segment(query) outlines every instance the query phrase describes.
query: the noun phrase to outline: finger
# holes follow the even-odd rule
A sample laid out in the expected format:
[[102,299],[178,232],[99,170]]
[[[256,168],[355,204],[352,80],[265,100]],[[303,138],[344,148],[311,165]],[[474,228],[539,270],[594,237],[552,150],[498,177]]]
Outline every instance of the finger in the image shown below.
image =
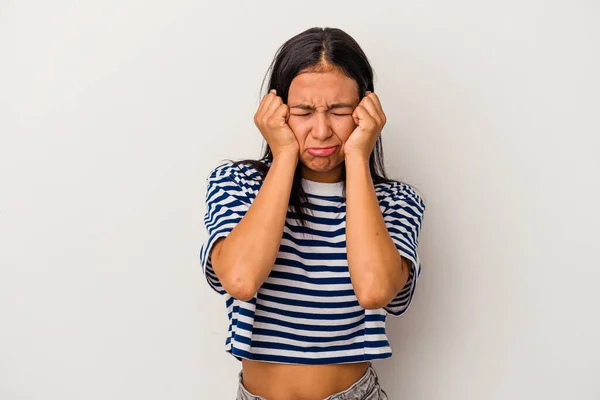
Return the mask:
[[369,97],[370,99],[374,104],[378,114],[383,123],[384,124],[385,124],[387,119],[378,96],[374,93],[372,93]]
[[364,129],[369,129],[374,128],[377,124],[375,120],[367,110],[363,106],[359,104],[356,108],[352,115],[355,121],[356,125],[358,125]]
[[285,104],[281,103],[274,112],[272,117],[282,121],[284,122],[282,124],[286,123],[289,117],[289,107]]
[[269,119],[274,116],[275,113],[278,108],[281,104],[283,104],[281,97],[275,96],[274,94],[274,96],[268,105],[264,113],[264,117],[265,119]]
[[269,94],[273,91],[271,91],[263,96],[259,105],[258,109],[256,113],[257,115],[261,115],[263,110],[264,110],[265,103],[267,102]]
[[378,112],[377,108],[375,104],[372,100],[371,96],[367,97],[365,97],[361,102],[361,106],[365,108],[376,122],[377,124],[381,124],[382,122],[381,117]]
[[272,89],[271,91],[264,96],[260,104],[256,114],[257,114],[258,119],[262,119],[264,115],[265,110],[267,110],[270,103],[276,96],[275,93],[275,89]]

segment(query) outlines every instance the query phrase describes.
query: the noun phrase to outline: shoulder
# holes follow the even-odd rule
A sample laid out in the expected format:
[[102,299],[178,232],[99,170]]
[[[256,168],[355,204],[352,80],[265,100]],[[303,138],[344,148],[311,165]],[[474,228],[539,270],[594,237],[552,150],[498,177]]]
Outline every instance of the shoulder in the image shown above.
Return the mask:
[[262,183],[264,168],[268,168],[269,163],[263,160],[239,161],[236,162],[229,160],[220,163],[210,170],[206,178],[209,186],[214,185],[234,185],[251,197],[255,196]]
[[405,183],[397,181],[391,181],[387,182],[374,184],[379,203],[384,209],[407,206],[418,208],[420,212],[423,212],[426,206],[422,198],[413,187]]

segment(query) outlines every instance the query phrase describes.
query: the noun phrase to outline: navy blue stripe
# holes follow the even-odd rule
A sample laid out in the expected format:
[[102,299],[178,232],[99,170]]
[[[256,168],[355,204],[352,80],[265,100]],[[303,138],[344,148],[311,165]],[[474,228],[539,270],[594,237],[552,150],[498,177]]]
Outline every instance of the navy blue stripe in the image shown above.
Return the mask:
[[337,195],[321,195],[310,193],[306,193],[308,199],[312,198],[329,201],[334,202],[341,202],[345,201],[345,198],[341,196]]
[[386,221],[386,226],[389,232],[397,232],[401,233],[403,237],[409,238],[408,243],[415,243],[417,239],[418,231],[419,227],[418,226],[414,228],[409,225],[403,224],[399,222],[393,223]]
[[311,239],[305,239],[297,238],[284,231],[282,237],[283,238],[289,240],[295,244],[300,246],[311,247],[322,247],[341,248],[346,249],[346,240],[341,240],[337,242],[333,242],[321,240]]
[[268,329],[255,328],[252,333],[256,335],[271,336],[277,338],[283,338],[291,340],[295,340],[300,342],[317,343],[324,343],[337,341],[350,340],[360,336],[365,336],[365,331],[360,329],[353,333],[339,336],[317,337],[311,336],[297,335],[281,331],[277,331]]
[[300,306],[304,307],[317,308],[346,308],[355,307],[359,305],[358,301],[354,300],[337,302],[315,301],[309,301],[296,299],[292,299],[274,296],[265,294],[259,291],[257,296],[259,300],[269,301],[287,305]]
[[407,290],[405,290],[395,297],[389,304],[391,306],[399,305],[404,304],[406,303],[410,296],[410,288],[411,290],[410,286]]
[[[318,217],[308,214],[306,214],[305,218],[307,219],[306,220],[316,224],[327,225],[329,225],[334,226],[343,224],[345,218],[332,218]],[[295,217],[294,213],[288,211],[287,216],[287,218],[292,219],[296,218]]]
[[346,211],[346,207],[345,203],[340,203],[336,201],[331,203],[335,205],[325,205],[310,203],[306,204],[305,207],[307,209],[324,213],[330,213],[335,215],[341,218],[343,218],[345,213]]
[[293,293],[310,296],[330,297],[345,296],[354,296],[355,294],[353,289],[345,290],[316,290],[290,286],[269,283],[266,282],[261,286],[265,289],[288,293]]
[[[240,189],[238,185],[234,183],[229,179],[212,180],[211,184],[214,185],[214,190],[211,186],[211,190],[207,191],[207,196],[209,199],[211,204],[220,204],[224,200],[232,198],[243,204],[245,203],[249,203],[248,198],[237,193]],[[217,197],[213,197],[218,190],[223,190],[223,193]],[[231,188],[230,190],[227,190],[227,186]]]
[[365,314],[365,322],[385,322],[385,315],[371,314]]
[[341,236],[345,235],[345,227],[339,228],[333,231],[327,231],[321,230],[306,226],[298,225],[294,225],[290,223],[286,219],[285,225],[289,230],[295,233],[305,234],[307,235],[320,237],[333,238],[337,238]]
[[310,336],[294,334],[283,331],[261,328],[256,328],[249,324],[242,321],[237,321],[237,328],[249,332],[254,335],[259,335],[279,337],[293,340],[311,342],[331,342],[335,341],[348,340],[361,335],[374,335],[385,334],[385,328],[367,328],[359,329],[349,334],[333,336]]
[[205,224],[206,228],[209,233],[221,225],[234,222],[233,223],[237,224],[245,215],[247,211],[246,210],[234,211],[229,209],[221,214],[218,213],[222,207],[217,207],[210,215],[209,220],[205,220]]
[[351,284],[351,280],[349,276],[320,278],[316,278],[304,275],[272,270],[269,277],[273,278],[286,279],[291,281],[311,283],[317,285],[340,284]]
[[[387,340],[372,340],[377,334],[384,339],[386,315],[401,315],[406,311],[414,294],[415,281],[420,273],[416,251],[425,204],[410,186],[394,181],[374,185],[376,197],[384,213],[386,226],[398,251],[413,263],[408,281],[399,293],[384,307],[385,311],[367,312],[358,304],[349,275],[345,237],[346,202],[343,196],[321,195],[307,192],[308,226],[298,225],[292,212],[288,211],[279,251],[275,266],[255,297],[247,303],[234,298],[225,292],[209,260],[210,249],[218,238],[227,236],[244,216],[264,181],[262,176],[251,165],[239,165],[228,162],[211,171],[206,194],[207,211],[203,218],[209,237],[200,250],[200,258],[207,281],[213,289],[224,295],[230,323],[225,344],[232,355],[239,359],[246,358],[265,361],[301,364],[320,364],[356,362],[390,357],[391,351]],[[255,354],[236,348],[235,343],[244,343],[255,349],[265,349],[266,355]],[[380,349],[384,354],[363,354],[370,348]],[[280,351],[289,351],[301,357],[279,356]],[[336,355],[328,358],[318,358],[326,352]],[[327,285],[338,285],[337,290],[329,290]],[[348,351],[357,351],[361,354],[348,356]],[[283,284],[273,284],[272,279],[280,279]],[[257,327],[261,324],[271,324],[271,328]],[[281,343],[281,339],[291,340],[293,344]],[[283,326],[294,332],[283,332]],[[262,160],[268,166],[272,164],[269,160]],[[276,266],[284,266],[288,270],[284,271]],[[322,229],[313,229],[316,223]],[[290,310],[291,306],[303,308]],[[259,334],[263,340],[256,340]],[[343,297],[349,300],[338,301]]]
[[[387,203],[386,215],[395,217],[401,220],[404,219],[411,219],[416,222],[420,220],[422,216],[421,212],[415,210],[414,208],[418,208],[414,204],[409,203],[403,200],[403,206],[399,203]],[[401,210],[404,213],[400,213]]]
[[256,335],[270,336],[294,340],[301,342],[320,343],[348,340],[354,339],[355,337],[381,334],[385,334],[385,329],[381,328],[372,328],[360,329],[352,333],[343,335],[322,337],[299,335],[286,332],[259,328],[252,328],[249,324],[245,324],[249,326],[253,334]]
[[239,315],[248,316],[246,317],[254,318],[255,316],[255,312],[252,311],[244,308],[240,308],[238,312]]
[[308,260],[347,260],[347,252],[327,253],[309,253],[303,252],[293,247],[287,245],[281,244],[278,250],[282,253],[287,253],[294,254]]
[[269,342],[253,340],[251,341],[246,338],[245,337],[242,342],[241,336],[236,338],[237,341],[241,343],[249,344],[253,347],[258,348],[264,348],[291,351],[316,353],[323,352],[333,352],[338,351],[342,352],[364,348],[373,348],[382,347],[388,345],[388,341],[360,342],[354,342],[344,345],[314,346],[299,346],[275,342]]
[[257,304],[257,309],[264,311],[289,317],[300,318],[314,320],[337,320],[355,318],[359,316],[364,314],[364,310],[357,311],[345,313],[328,313],[324,314],[300,312],[285,310],[267,306],[262,303]]
[[330,332],[348,330],[362,325],[365,321],[360,319],[357,321],[349,324],[339,325],[311,325],[285,321],[260,315],[255,315],[255,321],[265,323],[282,326],[299,330],[312,331],[326,331]]

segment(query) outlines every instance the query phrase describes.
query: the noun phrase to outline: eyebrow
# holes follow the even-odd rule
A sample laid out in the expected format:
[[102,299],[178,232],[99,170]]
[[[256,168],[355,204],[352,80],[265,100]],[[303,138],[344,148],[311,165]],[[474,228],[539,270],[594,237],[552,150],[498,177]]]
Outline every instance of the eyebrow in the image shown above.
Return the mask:
[[[355,107],[351,104],[347,103],[337,103],[330,106],[329,106],[328,110],[340,108],[351,108]],[[295,108],[313,111],[315,110],[315,107],[305,104],[300,104],[289,108]]]

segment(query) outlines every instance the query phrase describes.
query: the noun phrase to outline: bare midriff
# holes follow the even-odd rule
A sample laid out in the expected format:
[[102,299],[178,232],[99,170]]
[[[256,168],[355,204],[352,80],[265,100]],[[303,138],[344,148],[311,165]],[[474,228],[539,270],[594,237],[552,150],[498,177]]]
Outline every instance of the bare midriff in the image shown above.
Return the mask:
[[322,400],[333,394],[341,392],[347,389],[359,380],[365,373],[368,367],[368,362],[340,364],[314,365],[285,364],[255,361],[242,359],[242,368],[243,384],[249,392],[255,395],[264,397],[269,400]]

